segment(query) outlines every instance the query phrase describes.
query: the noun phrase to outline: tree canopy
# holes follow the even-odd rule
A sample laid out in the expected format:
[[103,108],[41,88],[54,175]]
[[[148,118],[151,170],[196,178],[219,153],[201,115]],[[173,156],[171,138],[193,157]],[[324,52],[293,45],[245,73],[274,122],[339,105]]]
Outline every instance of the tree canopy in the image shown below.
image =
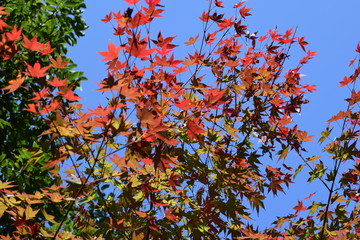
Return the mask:
[[[101,21],[112,24],[119,42],[110,42],[105,51],[99,52],[107,67],[107,76],[96,84],[108,102],[92,109],[87,107],[75,91],[83,75],[70,71],[75,65],[65,57],[64,40],[71,44],[86,26],[80,15],[83,2],[62,4],[55,1],[35,2],[40,6],[44,6],[45,18],[61,16],[69,23],[55,20],[53,30],[25,31],[32,24],[18,20],[9,23],[10,4],[1,9],[0,32],[1,65],[9,66],[3,81],[2,96],[18,96],[9,100],[8,113],[27,120],[19,127],[13,118],[3,117],[0,123],[3,129],[13,128],[6,139],[13,139],[9,154],[15,161],[8,161],[0,182],[0,214],[8,220],[1,239],[47,238],[62,239],[359,239],[359,193],[360,157],[357,142],[359,131],[358,91],[356,85],[360,70],[359,62],[360,44],[356,47],[356,57],[349,63],[354,69],[353,74],[342,79],[340,85],[350,89],[346,108],[329,117],[328,126],[317,140],[325,155],[317,156],[307,151],[305,143],[314,138],[298,125],[296,116],[303,105],[308,103],[308,95],[316,90],[315,85],[303,84],[302,69],[317,54],[307,48],[308,43],[292,29],[282,32],[272,28],[265,35],[250,34],[245,19],[251,15],[251,9],[242,1],[232,6],[234,14],[230,16],[225,1],[208,1],[208,8],[198,16],[204,28],[183,44],[176,43],[176,37],[150,27],[166,9],[160,0],[126,0],[127,8],[109,13]],[[315,193],[300,199],[288,215],[278,217],[272,225],[260,229],[249,221],[265,204],[266,199],[286,192],[286,188],[298,180],[296,176],[306,168],[309,172],[308,182],[318,181],[322,185],[323,200],[319,202],[311,200]],[[303,57],[287,61],[295,48],[303,52]],[[296,165],[287,162],[289,152],[295,154],[298,160]],[[188,54],[180,58],[175,54],[180,50]],[[48,36],[55,31],[58,43]],[[28,173],[37,174],[29,180]],[[22,146],[15,143],[23,138]],[[59,38],[59,32],[68,36]]]

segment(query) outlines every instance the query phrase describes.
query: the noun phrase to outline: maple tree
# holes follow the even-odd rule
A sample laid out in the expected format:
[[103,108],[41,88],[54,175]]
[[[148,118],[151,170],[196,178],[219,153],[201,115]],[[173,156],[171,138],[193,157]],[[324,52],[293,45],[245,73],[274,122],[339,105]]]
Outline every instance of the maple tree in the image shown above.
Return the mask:
[[[33,94],[24,110],[45,118],[48,127],[39,137],[49,137],[48,145],[55,144],[54,152],[42,168],[48,170],[57,181],[32,193],[26,193],[18,189],[19,182],[0,181],[0,214],[9,214],[16,230],[2,239],[30,237],[35,238],[75,239],[357,239],[359,235],[359,193],[360,155],[356,145],[359,132],[358,92],[356,87],[360,66],[354,66],[358,56],[349,63],[355,67],[354,74],[341,80],[340,85],[349,87],[351,94],[347,99],[348,107],[329,119],[329,125],[321,134],[319,142],[328,156],[314,156],[307,152],[305,143],[315,137],[298,128],[295,117],[302,105],[309,103],[305,96],[315,91],[315,86],[302,83],[301,70],[316,54],[308,48],[304,37],[297,37],[293,28],[282,33],[277,30],[269,30],[263,37],[249,33],[245,20],[252,13],[243,1],[233,5],[235,15],[227,17],[224,1],[208,1],[208,7],[199,18],[203,23],[203,32],[179,46],[174,36],[164,37],[164,32],[150,32],[150,26],[166,9],[160,0],[126,0],[128,9],[109,13],[102,21],[114,23],[114,34],[120,38],[118,43],[111,42],[106,51],[99,52],[107,66],[107,77],[99,82],[97,90],[107,95],[108,103],[86,111],[75,91],[75,85],[54,71],[67,67],[59,54],[51,53],[51,43],[40,43],[35,37],[16,42],[13,48],[21,46],[30,51],[40,52],[49,58],[30,62],[24,61],[26,68],[17,70],[16,77],[2,89],[13,94],[20,90],[27,79],[45,78],[40,88],[26,89]],[[297,181],[296,176],[304,169],[310,170],[308,182],[319,181],[326,193],[322,202],[310,201],[316,192],[299,200],[288,216],[279,216],[273,224],[260,230],[247,221],[261,209],[269,196],[286,192],[286,187]],[[304,52],[293,68],[286,63],[291,51],[296,46]],[[5,32],[4,44],[19,36],[19,25]],[[301,163],[296,167],[286,162],[289,152],[294,152]],[[44,153],[46,146],[32,153],[28,160],[31,164]],[[49,211],[53,205],[62,206],[62,215],[56,215]],[[180,47],[188,53],[183,59],[175,56]],[[0,25],[8,28],[6,18],[1,18]],[[340,129],[335,129],[334,122],[339,122]],[[360,53],[360,44],[355,51]],[[12,59],[11,55],[2,61]],[[36,221],[40,215],[43,221]]]

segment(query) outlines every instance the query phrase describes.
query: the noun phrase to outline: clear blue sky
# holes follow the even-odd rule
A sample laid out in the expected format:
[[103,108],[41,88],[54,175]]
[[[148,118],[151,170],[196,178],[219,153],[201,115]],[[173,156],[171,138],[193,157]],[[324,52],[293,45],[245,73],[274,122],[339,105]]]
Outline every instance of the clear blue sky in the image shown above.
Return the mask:
[[[345,105],[343,99],[349,96],[349,91],[345,88],[339,88],[339,81],[347,74],[351,73],[351,69],[346,66],[355,55],[354,50],[360,38],[360,23],[359,18],[360,0],[339,1],[331,0],[295,0],[291,1],[285,0],[248,0],[245,6],[253,8],[251,16],[246,19],[251,31],[259,31],[260,36],[276,26],[281,31],[293,27],[297,27],[297,36],[304,36],[309,43],[308,48],[317,52],[317,56],[303,69],[302,73],[307,75],[304,79],[307,83],[317,85],[318,90],[310,98],[311,102],[304,107],[298,119],[300,129],[307,130],[311,135],[316,134],[315,143],[321,130],[325,128],[327,120]],[[78,70],[83,71],[89,80],[83,83],[82,90],[79,94],[83,99],[84,104],[94,106],[100,103],[101,94],[91,90],[97,87],[94,83],[106,77],[106,66],[99,60],[103,59],[97,52],[107,50],[107,45],[111,41],[118,45],[117,37],[112,35],[113,31],[111,25],[99,21],[110,11],[116,11],[128,7],[122,0],[104,0],[100,1],[86,0],[87,8],[83,16],[90,27],[86,32],[86,36],[79,40],[78,45],[70,50],[70,56],[78,66]],[[165,18],[158,20],[159,24],[154,28],[160,28],[165,36],[178,36],[175,41],[176,44],[182,44],[191,36],[196,36],[202,29],[202,24],[197,18],[206,7],[208,2],[204,0],[165,0],[161,3],[166,6],[166,11],[162,14]],[[297,201],[316,191],[317,184],[309,186],[305,184],[290,188],[286,196],[281,196],[278,201],[270,202],[269,211],[258,223],[267,225],[274,220],[273,215],[283,215],[290,212],[292,207],[296,205]],[[315,144],[309,144],[310,150],[318,153],[319,146]],[[232,5],[238,1],[224,0]],[[298,158],[294,155],[290,155],[289,161],[293,158]]]

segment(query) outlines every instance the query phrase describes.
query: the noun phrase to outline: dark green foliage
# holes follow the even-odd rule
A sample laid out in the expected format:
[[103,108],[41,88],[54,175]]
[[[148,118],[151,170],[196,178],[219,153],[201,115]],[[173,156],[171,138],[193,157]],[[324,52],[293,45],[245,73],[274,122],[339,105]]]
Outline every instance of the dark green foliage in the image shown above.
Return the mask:
[[[34,193],[42,188],[50,187],[54,183],[55,179],[47,169],[42,168],[50,157],[56,144],[52,143],[50,149],[42,146],[49,145],[44,143],[50,140],[43,137],[40,141],[38,137],[47,127],[45,121],[34,114],[25,111],[30,99],[34,97],[33,93],[42,89],[45,79],[37,78],[33,79],[27,78],[22,87],[14,92],[7,94],[5,90],[0,90],[0,181],[14,181],[20,192]],[[38,42],[43,43],[49,42],[54,49],[53,56],[66,56],[68,45],[76,45],[77,37],[84,36],[84,31],[87,27],[81,15],[86,6],[83,0],[44,0],[3,0],[0,4],[9,14],[5,22],[12,27],[16,25],[18,29],[23,28],[23,34],[30,39],[37,35]],[[15,78],[18,72],[26,70],[25,61],[31,65],[38,61],[43,64],[49,63],[48,56],[35,52],[30,51],[18,44],[19,49],[9,60],[0,59],[0,89],[8,85],[7,81]],[[67,79],[68,83],[72,83],[78,86],[81,80],[85,80],[83,73],[72,71],[76,66],[71,60],[65,58],[69,63],[65,69],[56,69],[55,73],[58,77]],[[5,214],[0,220],[0,234],[5,234],[11,232],[6,223],[9,216]],[[48,213],[58,214],[56,209],[47,209]],[[41,156],[33,156],[41,149]]]

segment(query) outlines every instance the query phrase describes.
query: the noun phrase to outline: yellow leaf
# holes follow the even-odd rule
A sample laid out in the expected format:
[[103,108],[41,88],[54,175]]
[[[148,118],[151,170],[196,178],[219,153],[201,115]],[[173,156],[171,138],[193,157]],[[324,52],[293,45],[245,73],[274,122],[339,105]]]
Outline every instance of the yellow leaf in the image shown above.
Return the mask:
[[0,189],[5,189],[14,187],[17,185],[11,185],[12,182],[7,182],[3,183],[0,179]]
[[28,205],[25,210],[26,221],[27,220],[34,218],[39,211],[40,210],[35,210],[35,211]]
[[59,224],[54,220],[54,216],[49,214],[44,210],[42,210],[42,212],[46,220],[52,222],[50,223]]
[[144,239],[144,233],[142,232],[138,234],[136,234],[135,230],[132,235],[132,240],[140,240]]
[[0,219],[2,217],[3,213],[7,210],[7,206],[1,201],[0,202]]
[[306,162],[309,163],[314,161],[320,158],[322,156],[314,156],[310,158],[309,159],[308,157]]

